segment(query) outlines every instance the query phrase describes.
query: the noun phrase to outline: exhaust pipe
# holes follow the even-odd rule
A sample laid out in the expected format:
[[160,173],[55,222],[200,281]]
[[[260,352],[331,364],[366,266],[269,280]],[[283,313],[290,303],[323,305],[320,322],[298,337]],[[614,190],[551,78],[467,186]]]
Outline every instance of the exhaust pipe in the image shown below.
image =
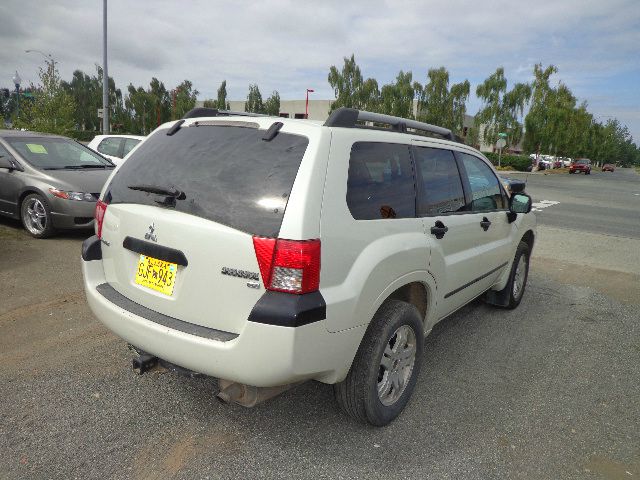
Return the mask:
[[221,379],[219,379],[219,384],[220,390],[216,397],[220,401],[227,404],[234,403],[249,408],[253,407],[284,392],[297,385],[297,383],[271,387],[257,387]]

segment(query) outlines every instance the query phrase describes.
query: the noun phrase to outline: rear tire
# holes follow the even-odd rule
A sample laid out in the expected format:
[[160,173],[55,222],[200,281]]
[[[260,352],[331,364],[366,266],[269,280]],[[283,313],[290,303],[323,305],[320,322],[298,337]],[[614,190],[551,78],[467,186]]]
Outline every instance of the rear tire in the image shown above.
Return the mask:
[[398,300],[388,300],[379,308],[367,329],[346,379],[334,386],[334,394],[341,409],[350,416],[362,422],[377,426],[384,426],[391,422],[403,411],[414,389],[421,366],[424,347],[424,335],[421,315],[415,306]]

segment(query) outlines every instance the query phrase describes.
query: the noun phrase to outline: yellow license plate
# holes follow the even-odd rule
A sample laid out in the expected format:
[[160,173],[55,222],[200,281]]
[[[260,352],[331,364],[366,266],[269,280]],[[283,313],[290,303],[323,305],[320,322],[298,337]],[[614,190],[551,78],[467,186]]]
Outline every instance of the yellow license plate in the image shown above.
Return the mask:
[[135,278],[135,283],[160,292],[168,296],[172,295],[177,273],[177,264],[160,260],[144,255],[140,255],[138,266]]

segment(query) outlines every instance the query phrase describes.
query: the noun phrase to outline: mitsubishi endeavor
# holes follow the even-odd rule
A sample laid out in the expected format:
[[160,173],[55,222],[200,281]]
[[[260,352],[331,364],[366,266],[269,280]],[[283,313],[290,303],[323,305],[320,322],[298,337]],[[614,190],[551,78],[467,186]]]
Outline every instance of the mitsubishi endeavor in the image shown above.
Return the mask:
[[159,126],[108,179],[95,209],[96,232],[82,246],[82,268],[88,304],[101,322],[131,345],[136,354],[132,364],[140,373],[157,364],[219,378],[221,400],[252,406],[298,383],[311,379],[332,385],[341,410],[358,420],[381,427],[399,416],[413,392],[424,357],[424,339],[435,324],[479,296],[500,308],[516,308],[523,298],[536,231],[530,197],[518,189],[508,196],[490,162],[478,151],[458,142],[448,129],[411,120],[340,107],[323,123],[196,108],[180,120]]

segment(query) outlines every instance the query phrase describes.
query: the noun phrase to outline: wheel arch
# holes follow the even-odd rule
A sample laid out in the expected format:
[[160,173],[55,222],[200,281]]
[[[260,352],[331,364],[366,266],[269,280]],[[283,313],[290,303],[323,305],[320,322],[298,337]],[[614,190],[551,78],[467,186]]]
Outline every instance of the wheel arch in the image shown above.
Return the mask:
[[532,230],[528,230],[523,236],[521,240],[523,242],[527,243],[528,247],[529,245],[530,253],[533,249],[533,248],[535,240],[535,235]]

